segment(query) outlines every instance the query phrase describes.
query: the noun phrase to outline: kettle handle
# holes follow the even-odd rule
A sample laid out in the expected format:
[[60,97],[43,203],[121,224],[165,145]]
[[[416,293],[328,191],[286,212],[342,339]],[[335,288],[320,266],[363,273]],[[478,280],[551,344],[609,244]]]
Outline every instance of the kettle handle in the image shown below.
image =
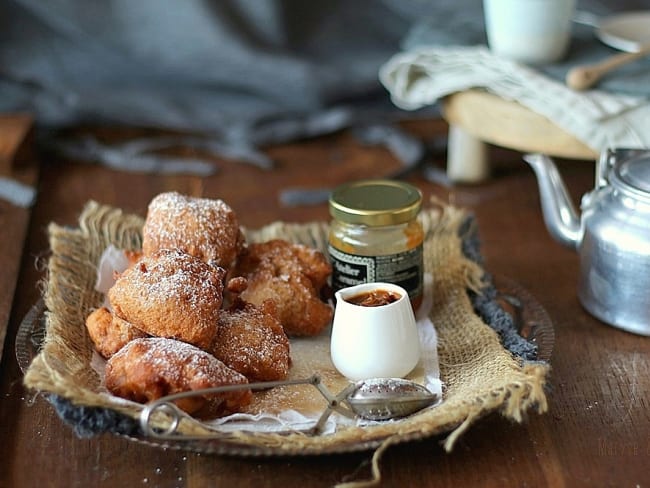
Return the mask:
[[608,148],[602,151],[597,161],[595,176],[595,188],[596,190],[609,184],[609,174],[616,160],[616,150],[612,148]]

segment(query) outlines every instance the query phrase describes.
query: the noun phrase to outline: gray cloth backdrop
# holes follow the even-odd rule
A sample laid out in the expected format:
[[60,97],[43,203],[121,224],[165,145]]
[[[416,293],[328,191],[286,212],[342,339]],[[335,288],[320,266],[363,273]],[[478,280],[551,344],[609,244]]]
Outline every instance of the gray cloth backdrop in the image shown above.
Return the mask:
[[[95,161],[125,170],[211,173],[215,167],[202,162],[161,158],[154,150],[188,143],[227,157],[267,167],[273,165],[258,148],[265,144],[318,135],[354,125],[365,142],[387,144],[408,167],[418,162],[424,150],[389,124],[398,118],[418,116],[396,110],[378,79],[378,68],[399,50],[426,43],[485,44],[481,0],[10,0],[0,4],[0,112],[26,110],[35,114],[39,127],[56,129],[82,123],[104,123],[173,129],[193,133],[185,138],[171,137],[132,141],[108,147],[93,139],[69,140],[46,136],[42,143],[71,157]],[[584,49],[586,42],[595,49],[608,51],[590,35],[577,45],[591,56],[600,56]]]
[[257,143],[328,130],[346,123],[356,113],[374,114],[391,108],[377,78],[378,67],[399,49],[399,44],[413,23],[430,9],[431,1],[369,0],[136,0],[17,0],[1,2],[0,11],[0,110],[7,111],[24,109],[34,112],[42,125],[58,127],[83,122],[102,122],[151,127],[161,127],[218,134],[231,141],[250,140]]

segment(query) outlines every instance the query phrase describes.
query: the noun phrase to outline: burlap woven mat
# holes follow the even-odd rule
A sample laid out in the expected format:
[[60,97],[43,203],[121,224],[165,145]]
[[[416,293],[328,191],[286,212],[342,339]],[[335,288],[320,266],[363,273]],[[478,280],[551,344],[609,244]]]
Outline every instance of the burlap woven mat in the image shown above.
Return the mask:
[[[433,301],[430,317],[438,332],[441,380],[444,384],[443,402],[402,420],[366,427],[349,426],[328,435],[310,436],[300,433],[253,433],[239,432],[224,434],[225,445],[247,446],[255,449],[241,451],[250,454],[315,454],[375,447],[373,481],[379,480],[378,460],[382,452],[391,444],[448,432],[443,448],[450,451],[458,437],[474,422],[487,413],[497,411],[507,418],[520,422],[531,408],[542,414],[547,408],[545,390],[550,364],[535,360],[535,347],[523,340],[506,348],[503,341],[508,335],[491,327],[478,314],[473,297],[481,297],[490,286],[489,277],[480,264],[475,221],[464,210],[440,204],[422,212],[420,217],[425,229],[425,270],[434,276]],[[46,394],[63,420],[70,424],[80,436],[107,432],[136,436],[141,433],[137,422],[142,406],[114,398],[106,393],[96,372],[91,366],[93,347],[85,329],[84,321],[89,311],[103,303],[103,296],[94,290],[98,258],[109,244],[128,249],[139,249],[143,217],[124,213],[120,210],[89,201],[80,215],[78,228],[63,227],[53,223],[48,227],[51,249],[44,295],[46,310],[46,337],[42,348],[27,370],[24,380],[26,386]],[[256,231],[244,230],[248,241],[260,241],[280,237],[326,250],[327,223],[291,224],[277,222]],[[201,426],[181,424],[180,429],[184,433],[202,434]]]

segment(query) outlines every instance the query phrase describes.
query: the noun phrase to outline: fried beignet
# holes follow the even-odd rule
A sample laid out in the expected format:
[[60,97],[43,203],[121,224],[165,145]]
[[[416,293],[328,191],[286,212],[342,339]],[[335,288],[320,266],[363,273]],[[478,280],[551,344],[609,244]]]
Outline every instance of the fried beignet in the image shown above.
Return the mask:
[[321,252],[303,245],[290,243],[283,240],[276,239],[267,242],[250,244],[240,256],[238,263],[233,274],[246,277],[248,282],[247,288],[241,293],[241,299],[259,306],[266,300],[273,299],[277,308],[277,317],[284,328],[285,333],[290,336],[307,336],[319,334],[332,319],[333,311],[331,307],[320,299],[320,292],[331,272],[331,266]]
[[93,342],[98,353],[105,358],[109,358],[129,342],[134,339],[146,337],[147,335],[126,321],[114,315],[105,307],[101,307],[90,313],[86,319],[85,324],[90,337]]
[[192,197],[173,192],[166,192],[158,195],[151,200],[143,228],[143,237],[142,250],[145,255],[151,255],[161,249],[180,249],[206,262],[212,262],[224,268],[230,267],[243,246],[244,239],[235,213],[223,200]]
[[238,300],[229,308],[220,312],[218,331],[210,351],[219,359],[231,368],[246,376],[251,381],[272,381],[285,379],[288,375],[290,363],[290,344],[281,324],[274,316],[269,313],[275,311],[275,306],[273,302],[267,302],[259,308],[251,304]]
[[[248,383],[244,376],[229,368],[212,355],[189,344],[172,339],[160,338],[140,338],[128,343],[107,361],[105,372],[105,386],[114,395],[141,403],[145,403],[171,394],[227,385]],[[237,411],[251,401],[252,393],[250,389],[237,390],[206,396],[199,396],[176,400],[176,405],[187,413],[193,414],[201,411],[208,415],[220,415]]]
[[149,335],[178,339],[205,349],[210,345],[216,333],[218,317],[223,298],[223,281],[225,270],[206,263],[195,257],[177,250],[161,250],[149,256],[145,256],[133,266],[122,273],[108,292],[108,298],[115,314]]

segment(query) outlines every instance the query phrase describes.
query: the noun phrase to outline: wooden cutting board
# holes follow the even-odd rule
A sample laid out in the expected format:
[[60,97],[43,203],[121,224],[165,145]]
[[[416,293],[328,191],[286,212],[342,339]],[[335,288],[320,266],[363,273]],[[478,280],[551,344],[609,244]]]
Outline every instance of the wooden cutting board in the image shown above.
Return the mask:
[[[0,199],[0,228],[2,232],[0,239],[0,311],[0,359],[1,361],[17,281],[20,269],[21,260],[31,212],[30,208],[22,208]],[[29,138],[33,124],[33,120],[31,116],[24,114],[0,115],[0,176],[14,179],[26,185],[36,186],[38,175],[38,166],[34,157],[29,154]]]

